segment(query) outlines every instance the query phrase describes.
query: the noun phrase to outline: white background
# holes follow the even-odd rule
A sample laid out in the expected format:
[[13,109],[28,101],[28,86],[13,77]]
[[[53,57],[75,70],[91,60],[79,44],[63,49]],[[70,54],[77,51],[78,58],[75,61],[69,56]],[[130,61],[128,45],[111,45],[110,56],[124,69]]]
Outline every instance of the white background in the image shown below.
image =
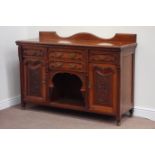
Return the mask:
[[[144,1],[134,0],[127,1],[121,0],[77,0],[46,0],[42,1],[34,0],[15,0],[11,1],[7,0],[0,2],[0,24],[4,26],[8,25],[11,26],[24,25],[36,26],[34,25],[43,26],[69,26],[67,25],[74,26],[154,26],[155,22],[154,15],[155,13],[153,0],[142,0]],[[26,154],[39,154],[37,155],[46,154],[65,154],[69,155],[78,154],[121,154],[119,155],[128,154],[154,154],[155,136],[154,130],[0,130],[0,154]],[[144,81],[144,86],[146,90],[139,91],[141,92],[146,92],[145,97],[141,93],[136,95],[143,98],[143,104],[150,96],[149,105],[154,106],[153,100],[154,86],[154,50],[153,46],[147,46],[154,43],[153,39],[154,33],[149,32],[148,35],[143,35],[139,41],[145,40],[147,44],[140,45],[148,48],[142,51],[142,56],[139,46],[137,57],[137,70],[139,67],[139,77],[140,81],[135,80],[139,88],[143,87],[139,85]],[[0,41],[9,46],[16,52],[16,46],[11,42],[15,39],[23,39],[36,34],[35,28],[28,34],[23,33],[23,27],[22,30],[10,31],[0,31]],[[5,58],[5,54],[2,49],[6,49],[1,42],[0,45],[0,62],[1,68],[0,77],[8,74],[3,68],[10,65],[17,61],[17,56],[12,54],[12,60],[9,55]],[[0,92],[3,92],[5,97],[8,95],[13,96],[15,95],[13,91],[7,92],[7,90],[4,86],[3,82],[1,82]],[[108,37],[113,32],[112,30],[106,34]],[[141,63],[145,58],[147,63]],[[140,69],[140,65],[146,69],[144,70]],[[99,33],[95,30],[91,30],[92,32]],[[5,52],[10,52],[9,51],[8,47]],[[140,73],[145,76],[140,77]],[[11,33],[12,38],[8,37]],[[74,32],[68,31],[68,34]],[[152,55],[148,56],[147,52]],[[59,28],[59,32],[62,33],[62,32]],[[150,35],[152,36],[150,42]],[[19,74],[17,73],[13,73],[14,78],[14,74]],[[146,41],[145,38],[149,38]],[[16,65],[15,69],[18,69]],[[151,73],[152,68],[152,75]]]
[[15,40],[21,39],[25,39],[28,37],[27,34],[27,28],[25,27],[17,27],[7,26],[5,27],[0,27],[0,76],[0,87],[1,85],[0,92],[0,101],[18,96],[20,92],[19,91],[19,86],[20,82],[19,77],[19,67],[18,52],[17,47],[15,44]]

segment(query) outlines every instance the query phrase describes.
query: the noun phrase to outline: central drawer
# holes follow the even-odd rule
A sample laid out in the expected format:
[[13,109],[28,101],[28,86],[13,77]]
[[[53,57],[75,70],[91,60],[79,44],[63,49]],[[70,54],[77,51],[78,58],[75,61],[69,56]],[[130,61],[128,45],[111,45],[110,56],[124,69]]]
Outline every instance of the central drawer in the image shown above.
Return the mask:
[[49,69],[52,70],[63,70],[72,71],[85,72],[86,70],[86,50],[81,49],[67,48],[49,48],[48,52],[49,64]]
[[58,48],[54,49],[53,48],[49,49],[49,59],[53,61],[63,61],[72,62],[76,62],[80,63],[79,62],[83,63],[85,58],[85,52],[84,50],[80,50],[74,49],[76,50],[72,49],[62,49]]
[[53,61],[55,62],[50,62],[49,67],[49,69],[54,70],[63,70],[74,71],[78,71],[82,72],[85,71],[85,65],[81,63],[77,63],[67,62],[57,61]]

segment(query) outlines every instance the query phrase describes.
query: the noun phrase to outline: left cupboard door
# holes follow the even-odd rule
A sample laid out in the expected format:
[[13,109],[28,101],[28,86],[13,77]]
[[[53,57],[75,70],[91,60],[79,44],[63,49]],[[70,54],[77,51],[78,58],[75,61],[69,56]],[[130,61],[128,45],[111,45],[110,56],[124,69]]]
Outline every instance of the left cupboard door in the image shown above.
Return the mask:
[[28,101],[34,103],[32,102],[43,103],[46,101],[46,71],[45,62],[43,60],[35,58],[26,58],[28,59],[24,59],[23,68],[23,93],[24,101]]

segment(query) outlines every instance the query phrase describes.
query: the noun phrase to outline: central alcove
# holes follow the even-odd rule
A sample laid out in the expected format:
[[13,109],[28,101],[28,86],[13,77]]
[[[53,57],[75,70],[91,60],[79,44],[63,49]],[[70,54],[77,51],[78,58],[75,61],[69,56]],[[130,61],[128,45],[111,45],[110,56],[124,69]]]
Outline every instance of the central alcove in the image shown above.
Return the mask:
[[53,90],[51,92],[51,99],[52,101],[64,104],[70,104],[80,106],[84,106],[84,97],[81,91],[82,86],[82,82],[80,78],[76,75],[68,73],[57,73],[52,79],[53,86]]

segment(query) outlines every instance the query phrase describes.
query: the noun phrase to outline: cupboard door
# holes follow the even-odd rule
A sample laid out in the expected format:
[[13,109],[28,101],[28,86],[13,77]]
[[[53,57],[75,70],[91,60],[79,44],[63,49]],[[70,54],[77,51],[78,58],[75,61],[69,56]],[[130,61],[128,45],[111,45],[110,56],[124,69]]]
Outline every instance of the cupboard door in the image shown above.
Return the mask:
[[23,70],[24,70],[23,74],[24,82],[23,80],[24,86],[24,100],[30,101],[33,102],[44,102],[46,99],[46,72],[45,65],[43,61],[39,59],[33,59],[29,58],[24,60]]
[[90,84],[89,89],[89,109],[93,111],[96,111],[106,113],[114,114],[116,113],[117,97],[117,70],[115,66],[116,65],[104,64],[90,64],[89,69],[89,80]]

